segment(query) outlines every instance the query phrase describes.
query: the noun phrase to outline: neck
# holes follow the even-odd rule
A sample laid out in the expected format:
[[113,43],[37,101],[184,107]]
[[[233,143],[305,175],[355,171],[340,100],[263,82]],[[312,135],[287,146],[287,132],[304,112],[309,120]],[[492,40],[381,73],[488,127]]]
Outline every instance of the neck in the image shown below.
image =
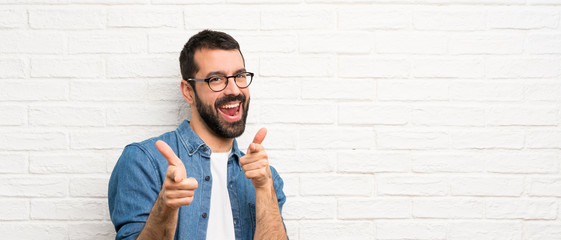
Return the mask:
[[199,118],[192,115],[192,119],[190,122],[190,126],[195,133],[204,141],[206,145],[208,145],[213,153],[227,152],[231,150],[233,144],[234,138],[224,138],[217,135]]

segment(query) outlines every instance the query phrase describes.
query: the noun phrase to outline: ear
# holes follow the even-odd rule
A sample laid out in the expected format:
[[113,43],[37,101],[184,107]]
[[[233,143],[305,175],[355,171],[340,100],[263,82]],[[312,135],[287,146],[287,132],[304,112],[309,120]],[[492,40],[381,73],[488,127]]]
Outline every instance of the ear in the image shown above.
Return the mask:
[[181,91],[185,99],[190,105],[194,105],[194,90],[190,84],[186,81],[181,81],[181,86],[180,84]]

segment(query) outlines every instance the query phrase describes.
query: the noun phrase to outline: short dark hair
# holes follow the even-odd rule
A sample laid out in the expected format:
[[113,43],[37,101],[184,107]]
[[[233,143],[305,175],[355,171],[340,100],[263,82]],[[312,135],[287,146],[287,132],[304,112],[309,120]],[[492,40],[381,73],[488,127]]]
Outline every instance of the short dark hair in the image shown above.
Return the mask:
[[[179,57],[181,73],[183,79],[185,80],[193,77],[199,69],[197,65],[194,60],[194,55],[197,50],[204,49],[238,50],[242,56],[243,60],[243,54],[241,53],[239,43],[231,36],[223,32],[215,31],[206,29],[192,36],[184,46]],[[193,82],[190,82],[193,87]]]

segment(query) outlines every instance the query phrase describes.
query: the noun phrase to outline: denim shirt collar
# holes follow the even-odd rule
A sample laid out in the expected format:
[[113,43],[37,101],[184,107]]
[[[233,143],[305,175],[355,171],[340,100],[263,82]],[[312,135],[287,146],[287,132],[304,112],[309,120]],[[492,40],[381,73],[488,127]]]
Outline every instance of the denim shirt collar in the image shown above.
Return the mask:
[[[189,124],[190,121],[184,120],[176,130],[178,136],[183,145],[187,151],[187,153],[191,156],[200,151],[202,156],[210,157],[211,152],[210,148],[192,129]],[[232,149],[230,156],[235,156],[237,160],[244,155],[239,149],[237,145],[237,141],[238,140],[234,139]]]

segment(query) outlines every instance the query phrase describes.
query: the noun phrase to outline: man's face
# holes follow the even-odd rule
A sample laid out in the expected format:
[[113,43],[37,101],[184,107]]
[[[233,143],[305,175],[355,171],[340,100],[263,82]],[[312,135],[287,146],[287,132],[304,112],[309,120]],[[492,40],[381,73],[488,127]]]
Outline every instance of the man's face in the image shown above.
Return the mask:
[[[206,82],[195,82],[195,105],[198,113],[203,121],[208,127],[212,131],[217,135],[224,138],[234,138],[239,136],[244,132],[250,99],[248,88],[242,89],[238,88],[233,78],[229,78],[227,87],[218,93],[211,90]],[[214,75],[231,76],[245,71],[243,59],[238,50],[201,49],[195,52],[194,58],[200,70],[196,73],[195,78],[204,79]]]

